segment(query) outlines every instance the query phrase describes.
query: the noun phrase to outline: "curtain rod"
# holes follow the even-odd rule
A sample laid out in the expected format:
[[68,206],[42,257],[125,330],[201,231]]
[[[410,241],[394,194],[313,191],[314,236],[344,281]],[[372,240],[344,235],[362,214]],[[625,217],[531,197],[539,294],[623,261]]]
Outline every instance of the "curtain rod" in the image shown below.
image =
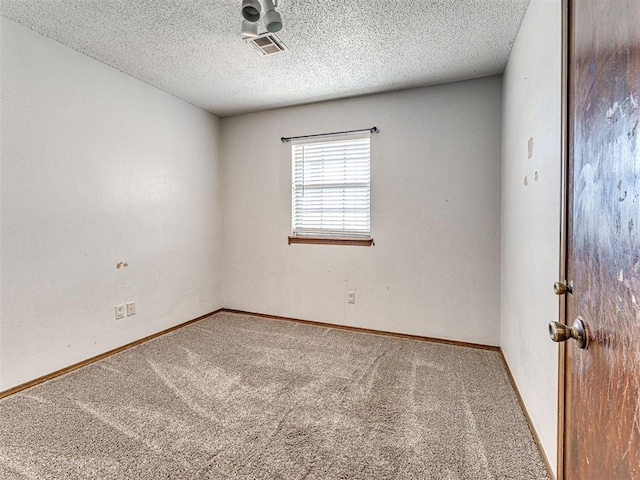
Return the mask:
[[366,132],[375,133],[379,133],[380,131],[376,126],[370,128],[357,130],[344,131],[340,132],[326,133],[310,135],[289,137],[281,137],[282,144],[295,139],[312,138],[331,136],[341,135],[345,135],[349,134]]

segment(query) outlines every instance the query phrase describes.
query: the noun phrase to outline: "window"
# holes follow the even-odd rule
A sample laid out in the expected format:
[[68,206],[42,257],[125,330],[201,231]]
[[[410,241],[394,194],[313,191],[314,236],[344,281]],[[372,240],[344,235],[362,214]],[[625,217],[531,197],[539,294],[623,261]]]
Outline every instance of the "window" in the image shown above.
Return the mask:
[[292,146],[292,227],[293,235],[289,238],[290,243],[332,243],[362,245],[371,245],[370,230],[370,134],[344,137],[332,137],[321,140],[295,142]]

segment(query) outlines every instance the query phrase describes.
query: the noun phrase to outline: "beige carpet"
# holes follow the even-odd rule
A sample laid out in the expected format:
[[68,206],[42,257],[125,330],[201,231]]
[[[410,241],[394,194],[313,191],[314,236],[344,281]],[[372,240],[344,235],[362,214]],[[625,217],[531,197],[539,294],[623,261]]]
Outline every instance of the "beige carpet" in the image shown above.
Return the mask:
[[498,354],[494,352],[223,313],[0,401],[0,479],[427,479],[431,480],[548,479]]

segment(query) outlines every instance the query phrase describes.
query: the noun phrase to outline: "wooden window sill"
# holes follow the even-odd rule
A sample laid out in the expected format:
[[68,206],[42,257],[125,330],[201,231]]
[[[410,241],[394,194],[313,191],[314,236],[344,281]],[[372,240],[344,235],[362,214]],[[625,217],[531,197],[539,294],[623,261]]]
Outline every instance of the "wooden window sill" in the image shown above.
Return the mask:
[[342,237],[305,236],[288,236],[288,244],[313,244],[336,245],[361,246],[371,246],[375,244],[372,238]]

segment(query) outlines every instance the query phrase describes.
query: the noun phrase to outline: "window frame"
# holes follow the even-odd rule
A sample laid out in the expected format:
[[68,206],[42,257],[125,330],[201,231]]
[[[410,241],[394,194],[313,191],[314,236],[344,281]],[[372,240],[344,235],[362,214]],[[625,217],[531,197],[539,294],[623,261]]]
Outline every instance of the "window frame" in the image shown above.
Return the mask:
[[[304,139],[292,141],[290,149],[291,160],[290,164],[291,168],[291,233],[288,237],[288,244],[313,244],[336,245],[359,246],[370,246],[374,245],[371,228],[371,133],[361,134],[349,134],[333,135],[320,138]],[[350,140],[364,139],[365,138],[369,139],[368,174],[368,232],[362,234],[352,233],[351,232],[343,234],[333,231],[329,231],[325,234],[312,232],[304,233],[297,233],[295,229],[296,215],[296,147],[300,145],[317,144],[336,142]]]

